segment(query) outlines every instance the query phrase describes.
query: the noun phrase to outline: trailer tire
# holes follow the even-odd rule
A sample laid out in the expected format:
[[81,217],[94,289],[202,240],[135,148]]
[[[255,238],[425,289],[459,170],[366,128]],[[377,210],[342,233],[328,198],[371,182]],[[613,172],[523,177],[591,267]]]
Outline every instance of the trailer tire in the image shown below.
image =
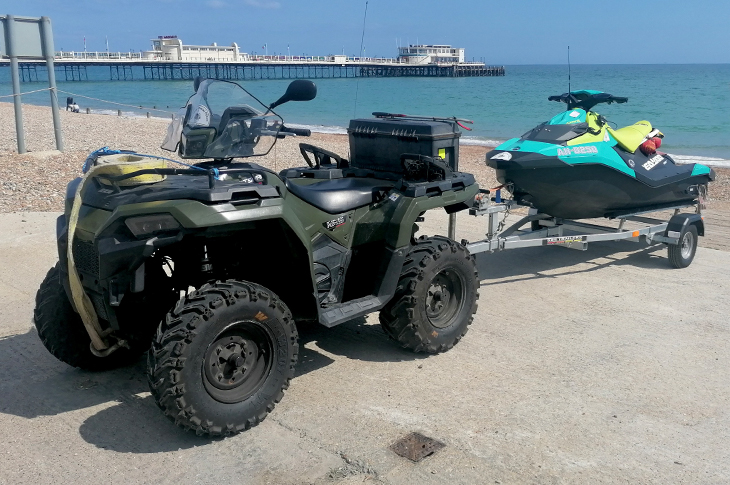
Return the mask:
[[698,242],[698,231],[696,226],[692,224],[689,224],[680,236],[678,244],[673,244],[668,246],[668,257],[670,262],[674,268],[680,269],[688,267],[692,262],[696,253]]
[[465,335],[477,309],[479,280],[474,258],[463,245],[444,237],[438,236],[427,238],[422,236],[413,245],[406,257],[394,297],[379,314],[380,324],[386,333],[404,347],[416,352],[439,353],[450,349]]
[[176,424],[199,435],[217,436],[232,435],[258,425],[282,398],[293,375],[298,356],[298,333],[289,309],[274,293],[262,286],[249,282],[229,280],[224,282],[209,283],[180,300],[161,323],[148,354],[148,382],[153,397],[166,416]]
[[61,280],[62,275],[58,263],[50,269],[40,286],[36,296],[36,303],[34,311],[34,322],[40,339],[49,352],[59,360],[71,366],[91,371],[103,371],[131,363],[139,355],[123,347],[107,357],[98,357],[93,354],[90,349],[91,340],[86,330],[79,314],[75,312],[69,301]]

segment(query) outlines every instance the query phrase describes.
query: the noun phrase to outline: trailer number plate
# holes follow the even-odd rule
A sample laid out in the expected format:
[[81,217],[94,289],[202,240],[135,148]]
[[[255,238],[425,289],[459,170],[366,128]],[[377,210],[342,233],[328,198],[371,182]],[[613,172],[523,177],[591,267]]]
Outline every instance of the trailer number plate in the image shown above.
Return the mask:
[[558,237],[548,238],[544,240],[544,245],[568,245],[576,243],[582,243],[587,240],[587,236],[564,236]]

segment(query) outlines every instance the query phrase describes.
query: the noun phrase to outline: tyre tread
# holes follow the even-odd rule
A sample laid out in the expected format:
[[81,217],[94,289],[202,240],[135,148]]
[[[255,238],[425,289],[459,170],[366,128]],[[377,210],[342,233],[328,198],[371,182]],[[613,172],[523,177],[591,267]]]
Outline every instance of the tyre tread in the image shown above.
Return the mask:
[[[257,284],[232,280],[207,283],[181,300],[168,314],[159,327],[149,351],[147,371],[149,387],[156,403],[167,417],[177,425],[198,435],[225,436],[239,433],[259,424],[282,398],[293,376],[298,357],[297,329],[290,311],[274,293]],[[292,339],[293,351],[289,360],[286,377],[279,390],[262,406],[262,410],[253,416],[244,416],[239,424],[226,422],[216,423],[198,416],[198,411],[185,402],[185,383],[179,381],[180,372],[184,368],[186,347],[192,344],[197,335],[196,328],[214,317],[215,313],[222,308],[267,299],[268,306],[281,312],[281,323],[287,327]]]
[[433,354],[450,350],[465,335],[477,309],[476,300],[479,296],[478,290],[469,315],[468,321],[461,332],[448,342],[436,343],[419,331],[419,322],[414,319],[415,314],[414,309],[418,299],[416,295],[418,282],[423,280],[427,270],[438,262],[444,255],[449,253],[469,260],[473,266],[473,275],[478,289],[479,279],[474,260],[464,245],[442,236],[435,236],[429,237],[421,236],[411,248],[405,259],[397,287],[395,295],[391,301],[380,313],[379,319],[382,328],[388,336],[399,343],[403,348],[407,348],[417,352],[425,352]]

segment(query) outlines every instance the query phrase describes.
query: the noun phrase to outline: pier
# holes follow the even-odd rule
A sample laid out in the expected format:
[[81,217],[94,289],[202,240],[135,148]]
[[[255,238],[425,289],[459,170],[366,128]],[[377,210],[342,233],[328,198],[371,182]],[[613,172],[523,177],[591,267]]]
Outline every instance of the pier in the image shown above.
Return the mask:
[[[88,67],[108,67],[108,80],[189,80],[198,76],[226,80],[304,79],[375,77],[456,77],[505,76],[504,66],[489,66],[479,62],[415,64],[407,62],[401,58],[380,58],[333,56],[246,56],[236,60],[220,60],[213,58],[193,61],[150,58],[140,53],[72,52],[60,52],[55,55],[54,65],[56,78],[66,81],[89,81]],[[47,78],[45,63],[31,60],[19,62],[21,81],[26,82],[42,81]],[[0,60],[0,67],[10,65]]]

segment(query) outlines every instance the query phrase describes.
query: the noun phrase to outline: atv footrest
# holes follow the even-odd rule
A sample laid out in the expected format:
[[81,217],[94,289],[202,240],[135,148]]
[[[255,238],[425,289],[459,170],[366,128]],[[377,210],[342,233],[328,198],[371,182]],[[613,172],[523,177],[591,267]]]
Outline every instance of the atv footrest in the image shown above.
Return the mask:
[[373,296],[369,296],[335,306],[323,309],[320,315],[320,323],[329,328],[380,309],[384,306],[389,298],[381,298]]

